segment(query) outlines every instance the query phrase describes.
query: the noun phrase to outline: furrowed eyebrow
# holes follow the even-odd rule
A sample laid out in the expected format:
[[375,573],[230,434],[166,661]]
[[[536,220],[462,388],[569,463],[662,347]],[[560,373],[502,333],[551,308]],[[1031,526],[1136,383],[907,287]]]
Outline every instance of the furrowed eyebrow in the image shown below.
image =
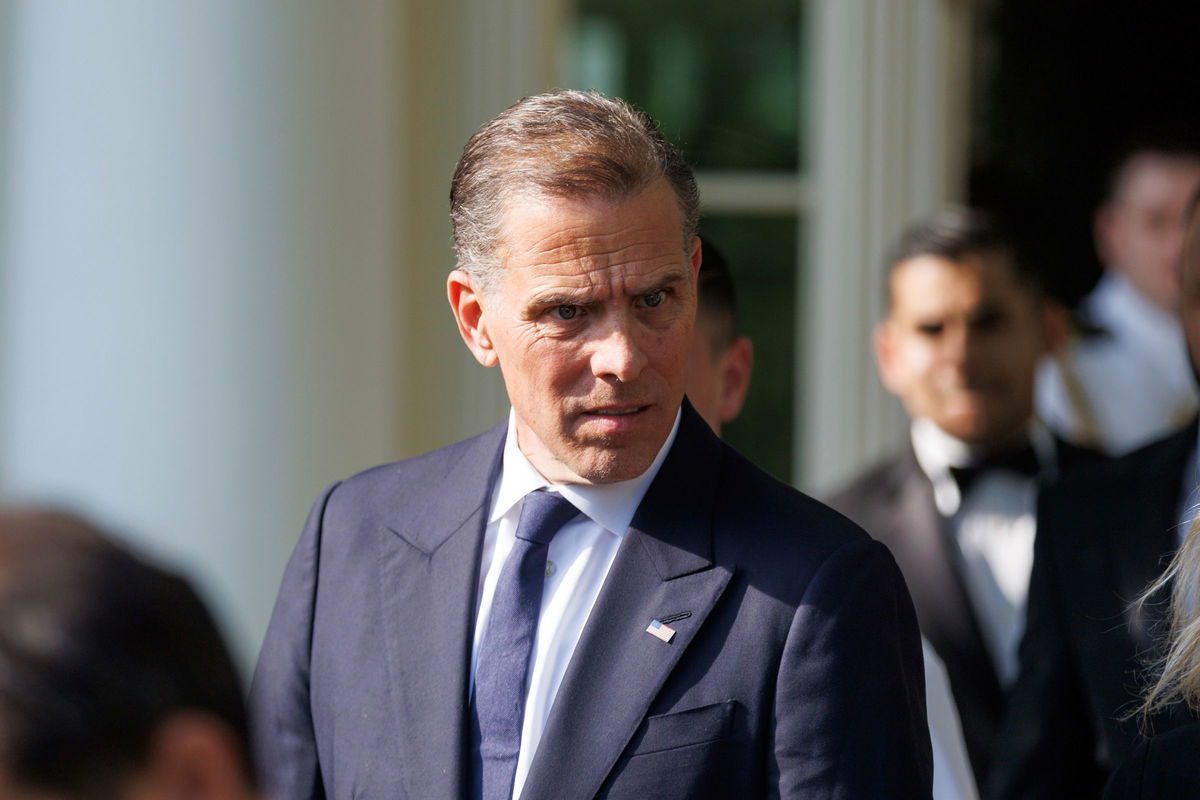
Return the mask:
[[563,305],[585,305],[590,301],[586,291],[557,291],[533,297],[530,305],[541,307],[553,307]]
[[[555,290],[532,297],[528,305],[537,307],[548,308],[564,305],[585,306],[595,301],[587,288],[580,290]],[[648,282],[644,285],[631,287],[626,294],[630,297],[638,297],[678,285],[686,281],[687,277],[687,272],[683,270],[673,270],[659,279]]]
[[659,279],[643,287],[636,288],[629,292],[629,296],[640,296],[664,289],[683,283],[687,280],[687,272],[683,271],[673,271]]

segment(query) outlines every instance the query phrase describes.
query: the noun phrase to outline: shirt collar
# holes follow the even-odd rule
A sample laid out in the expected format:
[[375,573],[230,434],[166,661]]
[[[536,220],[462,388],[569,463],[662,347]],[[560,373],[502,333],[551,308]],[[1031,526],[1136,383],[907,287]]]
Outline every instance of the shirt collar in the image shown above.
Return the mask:
[[[913,419],[911,427],[911,441],[918,464],[933,485],[936,505],[945,516],[953,515],[961,505],[962,497],[950,472],[950,467],[967,467],[977,460],[980,454],[971,446],[940,429],[933,421],[926,418]],[[1057,470],[1057,461],[1053,436],[1039,420],[1033,418],[1028,425],[1029,438],[1040,464],[1039,480],[1048,480],[1053,478]]]
[[1137,335],[1168,343],[1182,342],[1179,323],[1176,317],[1158,306],[1139,292],[1124,275],[1109,270],[1086,301],[1088,309],[1100,324],[1106,327],[1118,327],[1122,330],[1132,332]]
[[[558,491],[589,518],[617,536],[622,536],[628,528],[644,496],[657,474],[674,441],[680,424],[681,412],[677,411],[672,429],[649,468],[640,475],[630,480],[606,484],[554,484],[553,488]],[[501,471],[489,521],[494,522],[503,516],[529,492],[552,485],[532,465],[517,444],[515,411],[510,410],[509,420],[502,458]]]

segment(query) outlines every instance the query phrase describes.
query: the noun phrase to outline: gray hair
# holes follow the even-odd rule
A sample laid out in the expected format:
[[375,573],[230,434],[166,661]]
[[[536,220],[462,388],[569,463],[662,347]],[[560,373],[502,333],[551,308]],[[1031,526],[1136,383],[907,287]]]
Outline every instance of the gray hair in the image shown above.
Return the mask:
[[450,192],[451,217],[457,266],[473,277],[485,292],[495,284],[500,265],[497,253],[505,204],[518,193],[531,191],[559,198],[575,199],[598,198],[618,202],[664,177],[675,192],[681,214],[684,252],[689,250],[698,228],[699,195],[694,176],[677,149],[666,140],[651,117],[622,100],[591,92],[567,90],[527,97],[506,109],[476,132],[467,143],[455,171]]

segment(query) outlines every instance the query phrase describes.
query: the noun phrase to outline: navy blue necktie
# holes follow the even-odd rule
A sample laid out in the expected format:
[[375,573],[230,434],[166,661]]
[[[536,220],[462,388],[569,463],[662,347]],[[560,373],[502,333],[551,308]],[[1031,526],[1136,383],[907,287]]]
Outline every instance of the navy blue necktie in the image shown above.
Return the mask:
[[479,738],[479,762],[482,800],[511,800],[523,723],[526,684],[543,594],[549,542],[561,527],[579,512],[560,494],[542,489],[528,494],[524,499],[514,544],[504,564],[497,583],[486,629],[477,655],[474,706]]

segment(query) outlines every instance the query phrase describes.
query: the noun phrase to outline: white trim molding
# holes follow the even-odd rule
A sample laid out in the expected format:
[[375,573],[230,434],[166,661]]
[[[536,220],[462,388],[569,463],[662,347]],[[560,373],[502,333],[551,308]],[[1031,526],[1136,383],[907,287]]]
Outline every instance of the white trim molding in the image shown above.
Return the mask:
[[899,407],[880,385],[870,352],[871,331],[883,312],[883,258],[904,228],[962,195],[966,156],[965,137],[968,62],[969,8],[962,0],[810,0],[807,10],[810,110],[808,165],[814,198],[807,234],[806,270],[798,284],[801,323],[798,327],[797,414],[794,462],[798,485],[820,492],[840,483],[899,441],[906,424]]

